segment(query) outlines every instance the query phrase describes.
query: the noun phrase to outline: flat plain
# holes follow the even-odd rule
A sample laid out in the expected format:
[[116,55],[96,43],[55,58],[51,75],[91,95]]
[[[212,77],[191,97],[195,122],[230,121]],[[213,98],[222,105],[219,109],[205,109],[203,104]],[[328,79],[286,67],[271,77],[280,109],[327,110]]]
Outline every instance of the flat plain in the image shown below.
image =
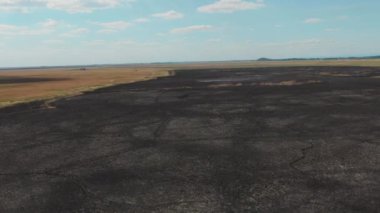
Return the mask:
[[175,70],[175,73],[150,80],[112,86],[61,98],[50,102],[48,107],[41,101],[20,104],[0,109],[0,212],[377,212],[380,207],[380,109],[380,67],[359,66],[350,61],[333,64],[304,64],[239,65],[187,65],[182,68],[165,65],[165,69]]
[[89,91],[100,88],[125,83],[154,79],[158,77],[170,75],[172,70],[207,69],[240,68],[265,67],[313,66],[355,66],[380,67],[380,60],[375,59],[373,60],[323,60],[279,61],[243,61],[221,62],[188,63],[170,64],[147,64],[130,66],[108,67],[91,67],[84,71],[79,68],[55,68],[19,70],[0,70],[0,107],[8,106],[20,103],[29,102],[35,100],[48,100],[81,94],[82,92]]

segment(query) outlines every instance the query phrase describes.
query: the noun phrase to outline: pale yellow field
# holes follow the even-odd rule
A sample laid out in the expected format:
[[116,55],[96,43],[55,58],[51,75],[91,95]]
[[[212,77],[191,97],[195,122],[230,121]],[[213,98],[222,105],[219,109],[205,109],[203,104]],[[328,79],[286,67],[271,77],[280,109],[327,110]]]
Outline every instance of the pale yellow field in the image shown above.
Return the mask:
[[165,76],[169,75],[169,72],[165,70],[157,68],[103,68],[101,69],[90,69],[86,71],[58,69],[52,70],[42,70],[12,71],[0,72],[0,107],[11,105],[17,103],[35,100],[48,99],[79,94],[85,91],[93,90],[97,88],[119,84],[153,79],[161,76]]

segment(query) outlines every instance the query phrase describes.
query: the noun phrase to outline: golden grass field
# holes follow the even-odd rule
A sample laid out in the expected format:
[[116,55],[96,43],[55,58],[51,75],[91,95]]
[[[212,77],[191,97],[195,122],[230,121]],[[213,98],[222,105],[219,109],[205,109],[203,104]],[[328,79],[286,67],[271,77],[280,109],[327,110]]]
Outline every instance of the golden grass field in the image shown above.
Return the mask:
[[40,100],[57,98],[67,96],[77,95],[84,91],[88,91],[103,87],[124,83],[130,83],[138,81],[153,79],[162,76],[169,75],[169,72],[165,70],[157,68],[101,68],[97,69],[90,69],[85,71],[69,69],[23,70],[17,70],[0,72],[0,107],[8,106],[17,103],[26,102],[36,100]]
[[8,106],[13,104],[37,100],[44,100],[57,98],[67,96],[77,95],[85,91],[93,90],[97,88],[121,84],[153,79],[158,77],[170,75],[170,71],[180,69],[199,69],[234,68],[263,67],[305,66],[380,66],[380,60],[324,60],[318,61],[314,60],[310,61],[250,61],[194,63],[182,64],[164,64],[142,65],[113,68],[91,68],[85,71],[70,68],[64,69],[46,69],[24,70],[12,70],[0,72],[0,107]]

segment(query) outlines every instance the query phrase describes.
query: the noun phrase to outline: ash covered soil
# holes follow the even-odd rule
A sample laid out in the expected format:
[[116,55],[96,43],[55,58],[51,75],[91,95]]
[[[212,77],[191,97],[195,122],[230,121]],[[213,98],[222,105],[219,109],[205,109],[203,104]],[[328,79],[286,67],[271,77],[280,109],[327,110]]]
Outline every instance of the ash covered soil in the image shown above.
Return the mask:
[[111,87],[56,101],[36,102],[0,109],[0,212],[344,212],[377,212],[380,207],[380,68],[340,67],[289,67],[285,68],[268,68],[178,71],[176,75],[149,81]]

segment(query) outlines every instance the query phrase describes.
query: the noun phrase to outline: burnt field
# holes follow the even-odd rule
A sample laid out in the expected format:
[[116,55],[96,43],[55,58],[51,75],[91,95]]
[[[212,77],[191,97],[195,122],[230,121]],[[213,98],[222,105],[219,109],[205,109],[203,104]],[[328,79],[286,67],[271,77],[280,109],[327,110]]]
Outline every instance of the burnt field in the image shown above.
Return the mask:
[[0,212],[377,212],[380,207],[380,68],[354,67],[274,67],[270,68],[251,68],[177,71],[176,75],[148,81],[110,87],[52,102],[34,102],[0,109]]

